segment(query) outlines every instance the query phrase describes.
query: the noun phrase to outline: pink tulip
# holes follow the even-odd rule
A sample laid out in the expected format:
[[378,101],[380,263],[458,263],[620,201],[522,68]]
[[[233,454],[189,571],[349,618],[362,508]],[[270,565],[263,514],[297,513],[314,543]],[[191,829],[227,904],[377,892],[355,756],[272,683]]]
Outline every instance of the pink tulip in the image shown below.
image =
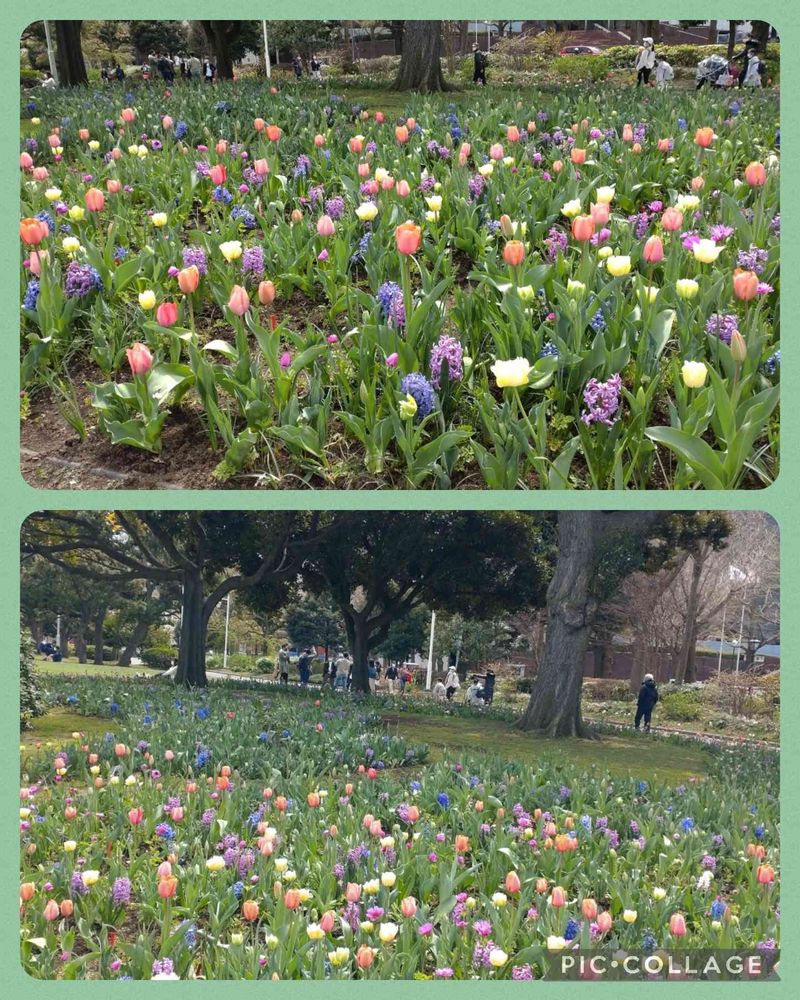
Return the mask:
[[320,148],[326,144],[326,137],[321,134],[315,134],[314,141],[315,147]]
[[44,908],[43,915],[48,922],[55,920],[59,917],[60,913],[59,907],[55,900],[51,899],[47,903]]
[[683,224],[683,216],[682,212],[675,208],[667,208],[663,213],[661,219],[661,224],[663,229],[670,232],[677,231]]
[[360,162],[357,169],[359,177],[364,178],[369,177],[370,173],[370,167],[369,163],[365,162]]
[[320,217],[317,223],[317,231],[320,236],[325,237],[332,236],[335,232],[335,226],[333,221],[327,214]]
[[173,124],[173,120],[170,115],[165,115],[162,119],[162,125],[165,130],[169,130]]
[[31,273],[38,278],[41,274],[42,263],[49,261],[49,252],[46,250],[33,250],[30,254],[28,263]]
[[127,123],[131,123],[135,120],[136,114],[133,108],[128,107],[123,109],[121,113],[121,117],[123,121]]
[[142,807],[134,807],[128,811],[128,819],[132,825],[137,826],[141,823],[144,817],[144,813]]
[[269,305],[274,301],[276,293],[275,287],[273,282],[269,280],[263,280],[258,287],[258,294],[259,302],[263,305]]
[[53,133],[48,137],[48,141],[50,148],[54,149],[61,145],[61,140],[57,133]]
[[164,327],[171,327],[178,321],[178,309],[176,303],[165,301],[159,305],[156,314],[157,322]]
[[33,178],[38,181],[43,181],[47,179],[49,175],[49,172],[47,168],[43,166],[34,167],[32,173]]
[[20,165],[20,168],[24,170],[30,170],[33,166],[34,161],[30,154],[26,152],[21,152],[19,161]]
[[497,161],[502,160],[504,156],[504,149],[501,143],[496,143],[491,146],[489,151],[489,155],[492,160]]
[[228,306],[233,313],[241,317],[245,315],[250,307],[249,295],[246,289],[242,286],[238,285],[234,285],[232,289],[228,303]]
[[410,186],[407,180],[402,179],[396,183],[396,191],[399,197],[404,198],[408,197],[411,192]]
[[260,177],[266,176],[269,172],[269,165],[266,159],[261,158],[254,161],[253,168],[256,174]]
[[662,240],[657,236],[651,236],[646,242],[643,249],[643,259],[650,264],[656,264],[661,262],[664,258],[664,250]]
[[416,915],[418,907],[416,899],[412,896],[407,896],[401,902],[401,912],[404,917],[410,918]]
[[214,164],[209,171],[209,175],[213,184],[217,186],[224,184],[226,180],[227,174],[226,167],[222,164]]
[[671,934],[676,937],[681,937],[686,935],[687,931],[686,922],[682,913],[675,913],[671,916],[669,925]]
[[147,374],[153,365],[153,357],[146,345],[140,342],[135,342],[133,346],[126,351],[129,365],[134,376]]
[[118,194],[121,190],[121,183],[119,179],[113,178],[109,178],[106,182],[106,187],[109,194]]
[[330,933],[333,929],[335,925],[335,913],[331,910],[326,910],[323,914],[320,920],[320,928],[326,933]]

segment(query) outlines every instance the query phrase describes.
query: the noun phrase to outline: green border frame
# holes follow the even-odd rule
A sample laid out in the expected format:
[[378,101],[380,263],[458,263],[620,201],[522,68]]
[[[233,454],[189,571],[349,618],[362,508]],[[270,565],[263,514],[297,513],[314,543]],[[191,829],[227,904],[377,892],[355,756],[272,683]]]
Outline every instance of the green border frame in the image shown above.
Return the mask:
[[[796,521],[800,488],[800,418],[788,404],[800,390],[800,370],[787,317],[800,316],[800,283],[783,282],[781,305],[784,321],[784,404],[780,476],[766,491],[718,492],[578,493],[346,491],[91,491],[37,490],[24,482],[19,471],[17,269],[0,269],[0,282],[3,323],[0,350],[0,418],[8,436],[0,457],[0,486],[5,516],[0,521],[0,560],[9,570],[0,581],[0,654],[12,694],[0,703],[0,742],[10,777],[0,789],[0,844],[8,860],[0,869],[0,951],[7,991],[35,1000],[82,996],[100,1000],[110,989],[104,984],[33,981],[22,970],[18,955],[17,783],[18,726],[17,701],[19,527],[30,511],[49,508],[96,509],[112,508],[369,509],[556,509],[561,508],[766,509],[781,526],[784,609],[783,644],[785,665],[800,647],[800,619],[793,616],[792,598],[800,585],[800,524]],[[5,35],[0,44],[0,92],[8,96],[0,108],[5,150],[0,161],[1,246],[7,261],[17,260],[18,176],[18,44],[21,31],[32,19],[119,15],[119,8],[96,0],[50,0],[7,11]],[[762,16],[778,27],[782,43],[782,260],[784,276],[800,270],[800,8],[793,0],[763,0]],[[112,988],[128,998],[165,996],[168,989],[198,998],[212,990],[222,1000],[265,989],[286,997],[306,992],[344,1000],[351,988],[393,998],[465,993],[473,1000],[509,994],[520,996],[531,987],[521,984],[397,982],[361,983],[327,982],[250,984],[221,981],[212,986],[197,982],[160,987],[134,982]],[[724,996],[732,988],[738,996],[796,996],[800,980],[800,843],[787,833],[782,850],[782,912],[784,928],[780,981],[765,983],[684,983],[653,988],[673,991],[690,999]],[[404,17],[448,16],[456,7],[461,17],[514,16],[534,12],[524,0],[408,0],[401,9]],[[800,799],[794,778],[800,763],[799,726],[786,712],[782,721],[782,822],[787,831],[798,830]],[[169,3],[141,0],[136,6],[140,17],[219,15],[219,6],[206,0]],[[357,0],[306,0],[303,16],[354,17],[375,14],[375,4]],[[608,997],[620,987],[615,983],[535,985],[556,1000],[584,991]],[[622,0],[576,0],[571,7],[571,16],[603,18],[624,12]],[[698,16],[697,6],[687,0],[642,0],[642,15]],[[279,4],[254,4],[230,0],[224,13],[277,18],[286,13]],[[760,2],[703,3],[699,12],[749,17]],[[786,664],[782,681],[785,705],[800,695],[800,676]]]

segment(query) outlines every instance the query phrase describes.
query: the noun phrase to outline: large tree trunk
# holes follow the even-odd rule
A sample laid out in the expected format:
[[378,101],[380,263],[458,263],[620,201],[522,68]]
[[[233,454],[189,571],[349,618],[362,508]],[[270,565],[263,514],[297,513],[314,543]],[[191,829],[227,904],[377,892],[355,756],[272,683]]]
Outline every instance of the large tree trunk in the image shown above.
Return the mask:
[[369,660],[370,640],[368,625],[365,617],[356,613],[351,620],[351,625],[348,629],[353,660],[351,689],[367,693],[369,692],[368,660]]
[[133,657],[145,639],[151,624],[147,619],[143,619],[136,624],[127,643],[120,653],[118,660],[118,665],[125,667],[130,666]]
[[729,61],[733,57],[736,41],[736,28],[739,22],[735,20],[729,20],[729,33],[726,56]]
[[592,623],[597,603],[589,591],[594,570],[594,554],[596,542],[597,513],[581,511],[560,511],[558,519],[559,555],[554,574],[547,593],[548,625],[543,658],[534,682],[528,707],[518,726],[523,730],[541,732],[552,737],[587,735],[581,716],[581,692],[585,660]]
[[205,654],[204,593],[202,575],[196,570],[187,570],[184,575],[182,586],[182,616],[178,663],[176,681],[190,687],[207,687]]
[[442,23],[439,19],[427,21],[405,21],[402,58],[399,70],[393,85],[394,90],[411,90],[425,93],[443,91],[451,89],[444,79],[441,68],[442,42]]
[[687,602],[686,615],[683,638],[676,671],[675,679],[678,684],[691,683],[695,680],[695,665],[697,634],[697,618],[701,577],[705,559],[700,553],[693,553],[692,558],[692,571]]
[[96,614],[94,625],[94,665],[103,665],[104,661],[103,655],[104,647],[104,622],[106,609],[104,609]]
[[233,62],[230,54],[228,32],[228,22],[221,21],[202,20],[202,24],[214,53],[218,79],[234,79]]
[[84,85],[88,83],[88,79],[81,46],[81,32],[82,20],[56,20],[56,43],[57,49],[56,56],[60,87],[69,86]]
[[752,20],[752,37],[760,43],[760,54],[765,57],[770,35],[770,26],[769,22],[757,20]]
[[707,38],[708,44],[716,44],[717,38],[718,23],[716,19],[710,19],[709,24]]

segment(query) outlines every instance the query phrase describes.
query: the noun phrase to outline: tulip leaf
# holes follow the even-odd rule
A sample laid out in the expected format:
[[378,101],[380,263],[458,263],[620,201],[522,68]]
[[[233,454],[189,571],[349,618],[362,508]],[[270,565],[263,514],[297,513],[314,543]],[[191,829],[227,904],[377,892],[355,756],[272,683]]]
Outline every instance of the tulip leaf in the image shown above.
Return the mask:
[[717,453],[703,440],[677,428],[671,427],[651,427],[646,430],[646,434],[652,441],[664,445],[672,451],[693,470],[706,488],[722,490],[726,488],[725,481],[725,470]]

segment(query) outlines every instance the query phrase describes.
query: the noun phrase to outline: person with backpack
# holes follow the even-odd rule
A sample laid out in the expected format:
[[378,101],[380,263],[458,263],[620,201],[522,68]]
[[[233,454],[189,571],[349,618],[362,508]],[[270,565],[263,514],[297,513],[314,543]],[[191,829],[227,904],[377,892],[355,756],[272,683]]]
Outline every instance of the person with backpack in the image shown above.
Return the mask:
[[487,56],[479,47],[477,43],[474,43],[472,48],[473,52],[474,65],[473,80],[474,83],[479,83],[486,87],[486,74]]
[[642,45],[638,48],[635,64],[635,68],[637,72],[637,82],[635,86],[648,85],[651,72],[655,65],[656,57],[653,40],[650,36],[642,39]]
[[640,730],[640,725],[644,720],[644,732],[650,732],[652,712],[659,699],[659,693],[653,675],[648,672],[644,677],[638,696],[637,707],[634,724],[636,730]]

